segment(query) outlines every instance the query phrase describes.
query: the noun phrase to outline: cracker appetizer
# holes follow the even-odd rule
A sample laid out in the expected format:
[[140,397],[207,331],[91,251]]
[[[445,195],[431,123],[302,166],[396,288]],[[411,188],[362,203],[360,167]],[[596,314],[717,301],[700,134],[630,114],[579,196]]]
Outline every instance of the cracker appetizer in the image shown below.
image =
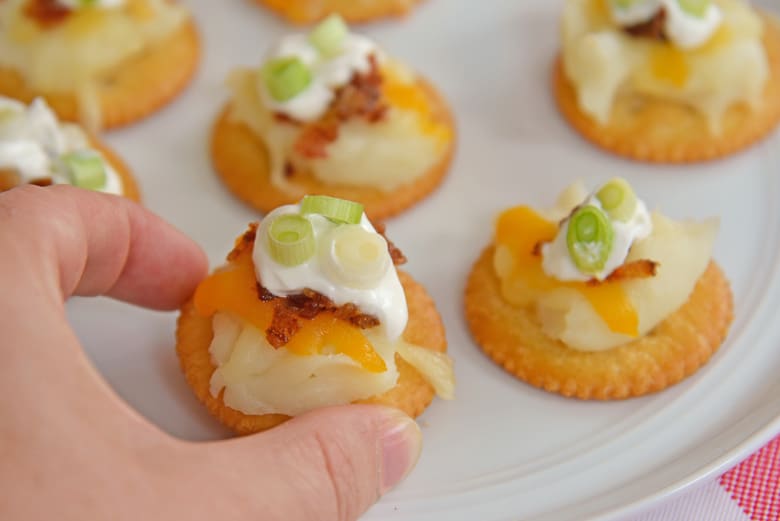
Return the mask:
[[27,183],[45,186],[53,184],[69,184],[79,187],[124,196],[136,201],[140,200],[139,190],[133,177],[124,163],[111,151],[74,124],[60,123],[43,99],[37,98],[29,107],[18,101],[0,96],[0,192]]
[[438,186],[447,172],[454,149],[454,122],[445,101],[430,84],[400,63],[387,57],[367,38],[351,33],[339,17],[330,17],[307,34],[293,34],[282,39],[259,69],[239,69],[228,78],[232,97],[213,128],[211,152],[216,170],[231,191],[241,199],[263,212],[267,212],[278,206],[295,202],[308,193],[321,193],[362,203],[371,219],[381,219],[397,214],[426,196]]
[[132,123],[150,114],[170,101],[189,83],[199,60],[200,51],[197,33],[189,13],[183,6],[169,0],[5,0],[0,3],[0,93],[30,103],[36,96],[44,97],[61,119],[81,122],[90,129],[111,128]]
[[177,332],[177,350],[185,377],[199,398],[219,421],[241,435],[268,429],[291,417],[319,407],[353,402],[382,404],[399,408],[411,416],[418,416],[437,394],[448,399],[453,396],[454,378],[441,319],[425,289],[394,265],[406,261],[400,251],[375,230],[359,204],[324,196],[306,196],[299,204],[278,207],[239,238],[225,265],[203,281],[181,312]]
[[350,22],[366,22],[381,18],[393,16],[402,16],[408,13],[420,0],[284,0],[254,0],[258,3],[270,8],[290,21],[299,24],[306,24],[318,21],[333,13],[337,13]]
[[554,78],[555,95],[562,114],[586,139],[607,150],[626,157],[648,162],[681,163],[709,160],[731,154],[747,147],[769,134],[780,120],[780,23],[770,16],[755,12],[749,3],[739,0],[567,0],[562,21],[562,52],[555,65]]
[[719,223],[715,220],[677,222],[657,212],[650,214],[625,180],[615,178],[590,194],[578,183],[565,191],[554,208],[542,212],[525,206],[509,209],[498,216],[493,244],[484,251],[472,269],[465,293],[465,311],[472,334],[485,353],[513,375],[535,386],[570,397],[605,400],[628,398],[662,390],[693,373],[709,359],[725,339],[732,319],[733,301],[730,286],[720,268],[710,258]]

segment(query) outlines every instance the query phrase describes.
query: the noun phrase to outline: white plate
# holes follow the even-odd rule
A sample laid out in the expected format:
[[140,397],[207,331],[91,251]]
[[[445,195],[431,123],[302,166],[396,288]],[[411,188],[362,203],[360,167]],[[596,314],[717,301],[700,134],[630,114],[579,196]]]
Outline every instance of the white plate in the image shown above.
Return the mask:
[[[411,259],[407,269],[430,289],[443,315],[458,377],[457,400],[448,403],[437,399],[420,420],[425,436],[425,449],[416,472],[365,516],[365,520],[550,520],[613,519],[646,506],[730,465],[780,430],[780,348],[780,328],[774,312],[780,305],[777,268],[780,233],[780,144],[777,136],[743,155],[698,167],[655,167],[623,161],[604,154],[585,143],[559,118],[549,92],[550,65],[557,48],[557,14],[562,3],[543,0],[429,0],[406,21],[375,24],[362,29],[436,82],[451,101],[459,120],[460,149],[450,177],[436,194],[405,215],[389,223],[389,234]],[[615,403],[588,403],[565,399],[528,387],[508,375],[483,356],[470,338],[462,316],[462,289],[471,264],[491,237],[491,221],[499,210],[520,203],[550,204],[559,190],[578,177],[594,183],[616,175],[628,177],[649,204],[679,218],[723,217],[715,254],[733,283],[737,314],[730,337],[711,362],[691,378],[659,395]],[[217,181],[210,168],[207,143],[210,123],[227,96],[222,81],[233,66],[259,63],[263,51],[289,27],[249,2],[190,0],[203,32],[205,57],[198,79],[182,98],[159,115],[132,128],[111,134],[108,140],[129,161],[141,181],[147,205],[194,237],[206,249],[213,266],[221,263],[233,240],[256,215],[231,197]],[[121,396],[169,433],[189,439],[213,439],[227,435],[194,399],[178,369],[173,340],[175,315],[149,312],[105,300],[75,300],[68,306],[71,319],[95,363]]]

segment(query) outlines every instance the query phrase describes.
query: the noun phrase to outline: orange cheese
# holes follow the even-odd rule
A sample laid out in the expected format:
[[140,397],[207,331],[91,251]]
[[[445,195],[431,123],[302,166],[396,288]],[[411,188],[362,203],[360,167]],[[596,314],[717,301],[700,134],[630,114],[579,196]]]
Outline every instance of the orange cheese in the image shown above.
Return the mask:
[[[200,315],[208,317],[217,312],[229,312],[243,319],[261,331],[265,331],[272,324],[275,303],[259,300],[258,287],[250,250],[247,250],[225,268],[212,274],[198,285],[194,298],[194,306]],[[303,356],[322,353],[326,347],[331,347],[338,353],[348,356],[369,372],[380,373],[387,369],[385,362],[358,328],[339,319],[329,312],[322,312],[313,319],[304,321],[303,325],[285,346],[290,352]]]
[[541,255],[533,253],[538,244],[552,241],[558,232],[558,225],[545,219],[529,207],[520,206],[508,210],[500,215],[496,225],[496,244],[506,246],[511,252],[515,263],[512,277],[522,278],[526,287],[538,291],[551,291],[557,288],[566,287],[574,289],[581,293],[593,307],[596,312],[604,321],[611,331],[638,337],[639,316],[619,282],[605,282],[597,284],[590,284],[583,282],[562,282],[546,275],[543,270]]
[[392,69],[387,67],[382,70],[382,92],[384,97],[390,105],[401,110],[406,110],[417,113],[421,131],[424,135],[431,136],[441,142],[446,143],[452,139],[452,131],[446,126],[436,121],[426,94],[420,87],[418,83],[407,83],[402,81]]

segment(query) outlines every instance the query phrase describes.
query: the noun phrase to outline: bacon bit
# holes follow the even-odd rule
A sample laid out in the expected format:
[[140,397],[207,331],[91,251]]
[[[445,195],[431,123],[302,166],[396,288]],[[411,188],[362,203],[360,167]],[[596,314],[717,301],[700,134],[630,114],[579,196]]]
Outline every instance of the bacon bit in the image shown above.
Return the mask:
[[43,28],[50,28],[63,23],[72,12],[71,8],[57,2],[57,0],[28,0],[23,12],[27,17],[36,21],[39,26]]
[[274,311],[272,322],[266,332],[266,338],[270,345],[276,349],[284,347],[298,331],[302,326],[295,314],[282,305],[277,305]]
[[277,297],[263,286],[259,283],[256,284],[259,299],[264,302],[268,302],[273,300]]
[[266,331],[266,337],[269,343],[277,349],[286,345],[302,326],[302,320],[311,320],[321,313],[330,312],[338,319],[347,322],[361,329],[367,329],[379,325],[379,319],[373,316],[361,313],[355,304],[349,303],[338,307],[327,297],[306,287],[302,293],[283,297],[274,296],[260,285],[259,293],[272,295],[272,300],[276,301],[272,323]]
[[50,186],[54,184],[53,181],[54,180],[50,177],[46,177],[42,178],[32,179],[29,183],[37,186],[44,187]]
[[542,249],[546,242],[544,242],[540,241],[535,244],[532,250],[531,254],[536,257],[540,257],[542,254]]
[[623,265],[617,268],[603,281],[592,279],[586,283],[590,286],[598,286],[602,284],[629,280],[649,278],[653,277],[657,274],[658,263],[650,260],[638,260]]
[[295,151],[305,157],[311,159],[323,159],[328,157],[326,147],[338,138],[340,121],[333,114],[328,113],[324,117],[317,121],[304,127],[301,133],[294,144]]
[[384,238],[387,243],[389,253],[392,261],[395,266],[403,265],[408,262],[408,260],[401,250],[390,240],[386,237],[386,225],[382,222],[375,223],[371,222],[377,232]]
[[295,172],[295,168],[294,167],[290,161],[286,161],[284,167],[284,173],[285,177],[289,178],[293,176]]
[[652,20],[624,28],[624,30],[629,34],[636,37],[642,37],[662,41],[666,41],[667,38],[664,29],[666,18],[667,16],[665,8],[661,8]]
[[[339,135],[339,128],[342,123],[353,118],[361,118],[370,123],[379,122],[386,114],[388,107],[383,103],[381,89],[382,79],[376,57],[372,54],[369,58],[370,68],[366,74],[355,74],[350,83],[337,90],[333,101],[325,114],[318,120],[305,126],[294,145],[296,152],[309,159],[320,159],[328,157],[326,147],[337,139]],[[292,119],[284,116],[284,121]]]
[[254,222],[249,224],[248,230],[239,238],[236,241],[233,250],[227,255],[227,261],[231,262],[237,260],[243,252],[248,251],[253,247],[258,227],[258,223]]
[[281,123],[296,125],[300,124],[298,121],[286,114],[281,112],[274,112],[273,115],[276,120]]

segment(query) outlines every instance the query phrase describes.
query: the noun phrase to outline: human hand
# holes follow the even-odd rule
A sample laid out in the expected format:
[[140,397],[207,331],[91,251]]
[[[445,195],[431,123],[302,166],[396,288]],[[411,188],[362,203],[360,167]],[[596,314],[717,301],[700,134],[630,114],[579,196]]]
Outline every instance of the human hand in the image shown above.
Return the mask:
[[20,521],[45,519],[70,520],[228,520],[343,521],[356,519],[384,492],[401,480],[415,463],[420,450],[420,433],[415,423],[399,411],[375,406],[345,406],[321,410],[292,420],[268,432],[244,438],[210,443],[192,443],[174,439],[143,419],[116,396],[94,370],[67,321],[63,302],[73,295],[105,295],[154,309],[175,309],[190,296],[207,269],[206,257],[192,241],[143,208],[121,198],[59,186],[44,188],[25,186],[0,194],[0,482],[0,519]]

